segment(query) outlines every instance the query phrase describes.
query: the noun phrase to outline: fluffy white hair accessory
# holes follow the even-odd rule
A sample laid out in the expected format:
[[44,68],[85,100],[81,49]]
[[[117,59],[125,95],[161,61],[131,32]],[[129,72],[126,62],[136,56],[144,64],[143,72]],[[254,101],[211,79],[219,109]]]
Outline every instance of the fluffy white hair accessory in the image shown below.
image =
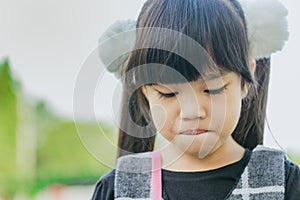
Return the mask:
[[287,16],[288,12],[284,5],[278,0],[239,0],[245,15],[248,32],[248,36],[250,44],[250,52],[253,58],[258,59],[268,57],[272,54],[282,49],[289,36],[288,27]]
[[105,66],[107,70],[115,74],[116,78],[120,78],[122,74],[123,65],[125,64],[129,56],[130,51],[134,48],[135,38],[136,21],[130,19],[128,20],[121,20],[117,21],[108,28],[100,38],[99,40],[98,53],[102,62]]

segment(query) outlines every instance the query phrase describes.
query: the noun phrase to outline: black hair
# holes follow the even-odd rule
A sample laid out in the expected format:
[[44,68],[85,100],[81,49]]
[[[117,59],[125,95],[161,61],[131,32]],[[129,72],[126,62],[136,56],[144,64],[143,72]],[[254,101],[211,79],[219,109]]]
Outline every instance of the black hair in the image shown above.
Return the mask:
[[[269,75],[269,59],[257,61],[257,68],[255,76],[251,75],[250,65],[249,44],[245,18],[240,4],[235,0],[147,0],[138,16],[135,48],[131,53],[128,61],[124,70],[124,81],[121,118],[119,133],[119,156],[130,153],[153,151],[156,131],[149,113],[149,105],[140,87],[142,83],[148,84],[155,83],[178,83],[186,81],[194,81],[212,71],[234,72],[241,76],[243,84],[251,84],[250,91],[251,95],[243,102],[240,120],[233,134],[234,139],[244,147],[252,149],[258,144],[262,144]],[[187,37],[197,45],[191,46],[198,51],[190,51],[191,45],[182,45],[181,40]],[[177,53],[183,51],[195,58],[195,62]],[[181,78],[171,75],[169,69],[179,73]],[[203,48],[197,48],[198,44]]]

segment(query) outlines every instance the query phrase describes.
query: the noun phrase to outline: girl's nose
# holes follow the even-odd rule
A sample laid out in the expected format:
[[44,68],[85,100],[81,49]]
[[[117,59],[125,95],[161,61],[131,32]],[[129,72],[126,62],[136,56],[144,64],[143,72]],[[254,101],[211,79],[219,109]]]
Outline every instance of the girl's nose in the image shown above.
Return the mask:
[[197,99],[194,95],[194,98],[190,99],[185,99],[180,102],[180,118],[184,120],[190,120],[204,118],[206,117],[206,112],[203,105],[201,103],[199,99]]

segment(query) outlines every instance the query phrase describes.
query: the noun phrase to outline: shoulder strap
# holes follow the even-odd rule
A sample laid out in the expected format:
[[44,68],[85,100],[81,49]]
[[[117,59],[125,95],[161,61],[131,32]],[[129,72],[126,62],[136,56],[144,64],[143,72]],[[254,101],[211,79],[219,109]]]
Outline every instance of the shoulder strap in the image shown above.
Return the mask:
[[117,160],[116,172],[115,177],[115,189],[114,193],[115,199],[122,200],[139,199],[150,200],[161,200],[162,195],[161,192],[162,191],[161,184],[161,163],[160,152],[151,152],[136,154],[129,155],[121,157]]
[[152,154],[152,179],[153,195],[153,199],[156,200],[161,200],[162,198],[162,178],[161,171],[162,166],[161,161],[161,156],[160,151],[154,151]]
[[242,200],[261,199],[284,200],[285,184],[285,171],[284,166],[285,156],[283,152],[278,150],[269,148],[259,145],[254,149],[251,157],[248,164],[243,172],[239,181],[236,187],[233,191],[228,199],[238,199]]

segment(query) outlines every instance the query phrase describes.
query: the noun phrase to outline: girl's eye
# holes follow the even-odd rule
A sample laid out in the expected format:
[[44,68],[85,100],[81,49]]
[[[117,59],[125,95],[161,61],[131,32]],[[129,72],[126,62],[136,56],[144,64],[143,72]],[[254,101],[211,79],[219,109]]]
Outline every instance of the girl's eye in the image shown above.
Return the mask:
[[160,98],[171,98],[176,96],[178,94],[176,93],[166,93],[158,92]]
[[205,93],[214,95],[217,94],[222,94],[220,93],[224,92],[225,88],[225,86],[219,89],[213,90],[204,90]]

